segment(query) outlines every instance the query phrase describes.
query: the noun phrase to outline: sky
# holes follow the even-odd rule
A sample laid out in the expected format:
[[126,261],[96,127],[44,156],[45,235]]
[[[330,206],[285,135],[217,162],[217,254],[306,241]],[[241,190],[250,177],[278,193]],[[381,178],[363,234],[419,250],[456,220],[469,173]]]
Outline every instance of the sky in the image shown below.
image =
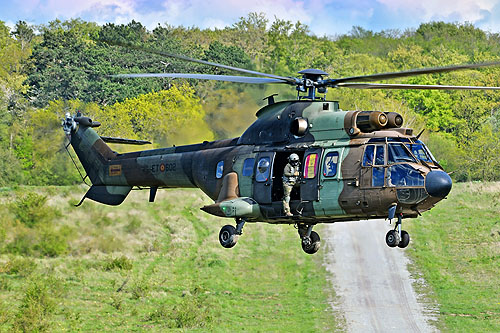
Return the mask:
[[43,24],[55,19],[65,20],[73,17],[102,24],[111,23],[123,24],[135,19],[151,30],[159,24],[168,24],[176,26],[207,28],[223,28],[231,25],[252,12],[263,12],[271,22],[276,18],[301,22],[308,25],[312,33],[318,36],[333,36],[347,33],[356,25],[374,31],[397,29],[403,31],[408,28],[416,28],[422,23],[432,21],[459,22],[469,22],[482,29],[493,33],[500,32],[500,0],[323,0],[212,0],[35,0],[0,0],[0,20],[4,21],[8,26],[13,27],[17,21],[23,20],[31,24]]

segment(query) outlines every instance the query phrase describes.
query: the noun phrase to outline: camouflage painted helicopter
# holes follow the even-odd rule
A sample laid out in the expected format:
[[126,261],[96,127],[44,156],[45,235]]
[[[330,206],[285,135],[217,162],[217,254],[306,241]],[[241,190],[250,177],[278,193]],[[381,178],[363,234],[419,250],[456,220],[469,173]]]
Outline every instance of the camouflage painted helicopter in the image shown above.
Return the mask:
[[[412,129],[401,127],[404,119],[398,113],[375,111],[341,111],[338,101],[328,101],[316,95],[326,93],[327,88],[384,89],[500,89],[496,87],[391,84],[365,82],[500,65],[496,62],[429,68],[351,77],[323,79],[329,74],[317,69],[301,70],[301,78],[278,76],[162,52],[151,51],[158,54],[257,76],[239,76],[175,73],[112,75],[117,78],[160,77],[213,80],[257,84],[286,84],[297,87],[297,100],[274,102],[274,95],[267,97],[267,104],[256,113],[257,119],[240,137],[191,145],[140,151],[122,154],[114,152],[106,143],[144,144],[149,142],[143,141],[99,136],[93,129],[101,124],[79,114],[73,116],[68,113],[63,121],[64,131],[83,166],[92,185],[78,205],[86,198],[108,205],[120,205],[133,188],[150,190],[149,201],[154,202],[158,188],[199,188],[215,202],[202,208],[207,213],[222,217],[235,218],[236,226],[226,225],[220,230],[219,241],[223,247],[230,248],[235,245],[246,222],[265,222],[275,224],[293,224],[297,226],[303,250],[310,254],[318,252],[321,237],[311,229],[317,224],[380,218],[396,219],[395,228],[386,234],[386,244],[391,247],[406,248],[410,239],[408,233],[402,229],[402,219],[416,217],[447,196],[452,186],[451,179]],[[292,192],[290,205],[293,216],[285,216],[283,208],[283,171],[288,158],[293,152],[301,158],[300,186]]]

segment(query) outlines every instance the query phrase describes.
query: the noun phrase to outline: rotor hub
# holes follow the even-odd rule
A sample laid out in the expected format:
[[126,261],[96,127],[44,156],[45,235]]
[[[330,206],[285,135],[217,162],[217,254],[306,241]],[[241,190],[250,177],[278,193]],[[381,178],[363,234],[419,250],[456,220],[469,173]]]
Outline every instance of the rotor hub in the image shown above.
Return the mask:
[[[312,100],[316,99],[316,92],[321,93],[326,93],[327,91],[326,87],[319,83],[323,81],[323,76],[324,76],[329,74],[321,70],[310,68],[312,69],[307,69],[297,72],[302,75],[302,81],[300,85],[297,85],[297,90],[300,92],[308,92],[308,95],[304,98],[312,99]],[[298,96],[299,100],[302,97]]]

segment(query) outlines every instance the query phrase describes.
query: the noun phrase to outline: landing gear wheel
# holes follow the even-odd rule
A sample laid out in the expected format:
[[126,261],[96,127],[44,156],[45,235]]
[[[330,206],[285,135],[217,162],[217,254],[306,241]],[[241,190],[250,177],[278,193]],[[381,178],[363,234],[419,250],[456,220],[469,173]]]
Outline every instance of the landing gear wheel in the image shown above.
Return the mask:
[[410,241],[410,237],[408,233],[404,230],[402,230],[401,233],[401,240],[398,245],[398,247],[403,248],[407,247]]
[[236,229],[234,226],[230,225],[225,225],[225,226],[221,228],[219,235],[219,240],[221,245],[225,248],[231,248],[235,246],[237,242],[238,238],[238,236],[236,233]]
[[319,236],[316,232],[312,231],[310,235],[310,237],[306,237],[302,239],[302,249],[308,254],[313,254],[317,252],[319,250],[320,246],[320,238]]
[[397,231],[395,230],[390,230],[386,235],[386,244],[390,247],[395,247],[399,244],[400,240],[399,239],[399,235]]

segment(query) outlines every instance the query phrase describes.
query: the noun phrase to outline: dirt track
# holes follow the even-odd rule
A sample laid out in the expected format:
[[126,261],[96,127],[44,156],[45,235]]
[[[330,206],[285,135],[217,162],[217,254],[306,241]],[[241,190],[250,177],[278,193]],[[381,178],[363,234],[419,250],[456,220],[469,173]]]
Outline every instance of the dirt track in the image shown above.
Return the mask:
[[327,225],[321,235],[323,249],[326,253],[325,267],[331,274],[332,283],[338,299],[331,303],[336,312],[344,315],[348,332],[435,332],[436,330],[429,322],[433,320],[432,314],[434,306],[428,304],[424,305],[417,300],[417,296],[412,285],[412,280],[407,269],[408,260],[401,248],[389,248],[385,243],[385,234],[391,228],[387,221],[379,220],[345,223],[338,223]]

